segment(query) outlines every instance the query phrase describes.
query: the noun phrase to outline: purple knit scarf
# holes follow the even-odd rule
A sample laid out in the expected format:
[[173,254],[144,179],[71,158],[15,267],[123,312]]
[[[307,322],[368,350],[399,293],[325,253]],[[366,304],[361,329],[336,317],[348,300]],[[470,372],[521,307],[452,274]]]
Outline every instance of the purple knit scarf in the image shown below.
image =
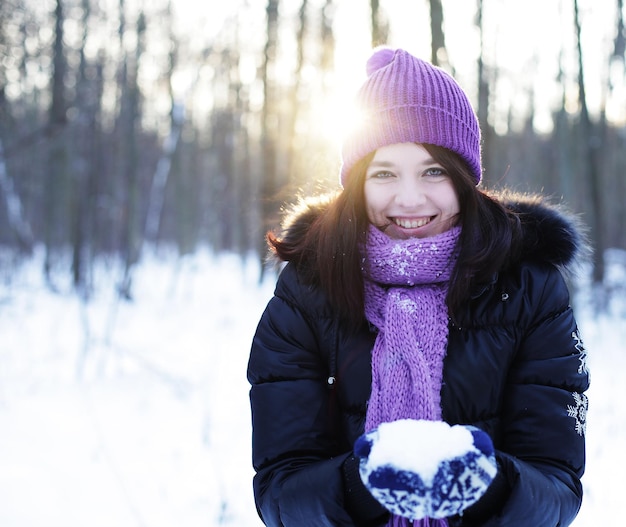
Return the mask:
[[[379,329],[372,353],[372,388],[366,416],[365,432],[371,431],[380,424],[406,418],[436,420],[441,420],[440,394],[448,334],[448,316],[446,297],[450,276],[456,257],[456,249],[460,226],[430,238],[391,239],[372,225],[368,232],[364,261],[365,291],[365,313],[368,321]],[[392,515],[388,527],[405,527],[447,526],[447,521],[428,519],[412,521]]]

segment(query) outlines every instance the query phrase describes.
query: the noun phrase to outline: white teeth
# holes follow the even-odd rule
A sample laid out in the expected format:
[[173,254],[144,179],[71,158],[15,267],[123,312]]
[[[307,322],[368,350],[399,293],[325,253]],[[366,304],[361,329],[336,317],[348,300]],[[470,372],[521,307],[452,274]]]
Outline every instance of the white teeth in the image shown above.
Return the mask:
[[394,220],[397,225],[404,228],[418,228],[423,226],[430,222],[430,218],[416,219],[403,219],[395,218]]

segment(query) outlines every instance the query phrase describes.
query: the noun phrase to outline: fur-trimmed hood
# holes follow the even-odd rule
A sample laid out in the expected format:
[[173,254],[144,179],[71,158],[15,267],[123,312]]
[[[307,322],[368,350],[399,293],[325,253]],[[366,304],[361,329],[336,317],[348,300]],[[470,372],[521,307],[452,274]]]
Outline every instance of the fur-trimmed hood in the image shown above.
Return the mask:
[[[586,239],[585,229],[579,218],[559,204],[554,204],[542,196],[508,193],[497,199],[507,208],[519,216],[522,227],[521,251],[511,251],[520,254],[520,261],[528,261],[543,264],[552,264],[567,274],[572,274],[576,269],[590,254],[590,249]],[[296,206],[286,218],[283,236],[284,240],[299,240],[328,205],[331,199],[312,199],[303,201]]]
[[509,209],[516,213],[521,220],[523,236],[522,243],[521,260],[543,263],[549,263],[558,267],[562,272],[571,273],[589,256],[591,251],[586,238],[586,230],[578,216],[570,212],[562,205],[552,203],[540,196],[508,194],[500,201]]

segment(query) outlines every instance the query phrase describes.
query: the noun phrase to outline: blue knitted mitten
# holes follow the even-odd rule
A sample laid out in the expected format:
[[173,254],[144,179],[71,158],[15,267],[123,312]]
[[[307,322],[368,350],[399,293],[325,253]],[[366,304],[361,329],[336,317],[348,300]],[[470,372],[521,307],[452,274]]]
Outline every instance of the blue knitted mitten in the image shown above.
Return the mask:
[[486,433],[475,427],[460,425],[451,426],[444,422],[406,419],[382,424],[376,429],[362,436],[356,441],[354,451],[360,459],[360,475],[363,482],[373,496],[393,514],[416,520],[424,518],[444,518],[460,513],[481,498],[496,475],[497,468],[492,441]]

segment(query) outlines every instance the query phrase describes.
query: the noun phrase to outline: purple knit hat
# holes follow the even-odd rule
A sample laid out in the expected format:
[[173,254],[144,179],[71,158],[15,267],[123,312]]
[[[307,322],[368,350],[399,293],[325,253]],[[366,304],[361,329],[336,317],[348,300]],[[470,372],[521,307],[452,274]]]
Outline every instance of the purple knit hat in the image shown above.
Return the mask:
[[367,62],[367,79],[357,94],[357,107],[364,115],[365,122],[350,133],[344,142],[342,150],[341,184],[345,185],[347,175],[359,159],[383,146],[404,142],[427,143],[444,147],[458,154],[464,159],[478,184],[481,179],[481,141],[479,124],[468,97],[456,81],[445,71],[413,56],[402,49],[377,48]]

